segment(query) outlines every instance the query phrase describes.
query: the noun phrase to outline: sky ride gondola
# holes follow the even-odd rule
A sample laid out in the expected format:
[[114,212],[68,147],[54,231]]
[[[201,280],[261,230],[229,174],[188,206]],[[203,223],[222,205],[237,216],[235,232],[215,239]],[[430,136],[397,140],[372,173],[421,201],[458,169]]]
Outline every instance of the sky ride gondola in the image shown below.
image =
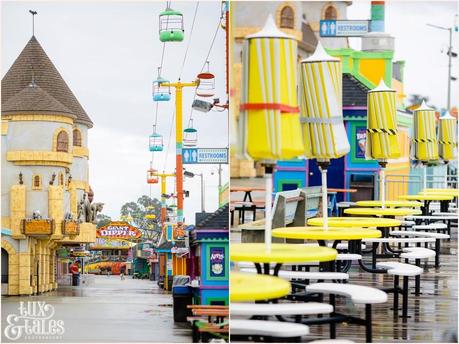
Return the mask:
[[159,177],[157,175],[157,170],[150,168],[147,172],[147,183],[150,184],[157,184],[159,181]]
[[158,75],[157,79],[153,81],[153,100],[156,101],[170,101],[171,97],[171,90],[169,84],[169,80],[163,79],[160,75],[160,69],[162,68],[158,68]]
[[209,61],[206,61],[207,67],[207,71],[199,73],[197,76],[199,83],[196,89],[196,95],[200,97],[211,97],[215,95],[215,78],[214,74],[210,73],[209,66]]
[[153,125],[153,132],[149,137],[149,150],[153,152],[158,152],[163,151],[164,144],[163,141],[163,136],[160,134],[156,132],[156,125]]
[[183,137],[183,146],[189,148],[198,146],[197,145],[198,135],[197,131],[193,126],[193,121],[191,118],[189,122],[189,127],[184,130]]
[[161,12],[159,16],[159,37],[161,42],[172,42],[176,41],[178,42],[183,41],[184,37],[184,31],[183,14],[180,12],[172,9],[168,7],[165,11]]

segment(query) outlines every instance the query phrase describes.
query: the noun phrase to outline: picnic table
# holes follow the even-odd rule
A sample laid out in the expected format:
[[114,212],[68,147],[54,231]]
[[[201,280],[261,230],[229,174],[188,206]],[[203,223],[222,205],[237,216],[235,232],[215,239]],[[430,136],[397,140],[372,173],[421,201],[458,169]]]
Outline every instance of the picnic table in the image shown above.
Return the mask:
[[427,194],[425,193],[432,194],[432,193],[439,194],[445,194],[452,195],[458,197],[459,195],[459,190],[457,189],[446,189],[430,188],[426,188],[421,191],[420,194]]
[[[231,261],[240,262],[253,262],[257,270],[258,274],[270,275],[270,263],[275,263],[273,275],[277,276],[280,269],[283,263],[291,263],[320,262],[331,261],[335,260],[337,253],[336,249],[325,247],[311,247],[299,244],[285,244],[271,243],[271,251],[267,251],[265,243],[240,243],[231,245],[230,255]],[[263,270],[261,265],[263,263]]]
[[[422,202],[412,201],[404,201],[398,200],[400,201],[385,201],[384,203],[385,207],[393,208],[404,207],[409,207],[418,208],[422,206]],[[356,205],[360,207],[382,207],[382,201],[378,200],[361,200],[363,201],[358,201],[357,200]]]
[[210,338],[214,337],[221,338],[226,338],[229,332],[228,320],[224,320],[229,317],[229,306],[211,305],[188,305],[187,308],[191,310],[193,316],[186,319],[192,323],[192,332],[193,342],[198,342],[203,339],[203,335]]
[[[331,227],[327,228],[321,227],[286,227],[273,230],[272,235],[275,237],[294,239],[317,240],[321,247],[327,247],[326,240],[334,240],[333,248],[334,247],[343,240],[348,241],[348,253],[355,254],[361,255],[361,239],[380,238],[382,235],[381,231],[376,229],[348,227]],[[363,270],[370,272],[382,272],[380,269],[376,269],[366,266],[361,259],[357,261]],[[341,271],[347,272],[352,267],[349,260],[346,265]]]
[[429,206],[432,201],[440,201],[440,208],[442,212],[446,212],[448,209],[448,203],[453,200],[456,196],[446,194],[428,193],[413,195],[402,195],[398,198],[405,200],[410,200],[423,201],[425,206],[421,207],[422,214],[426,216],[430,214]]
[[244,192],[243,202],[253,202],[252,195],[251,193],[257,191],[264,192],[265,190],[265,188],[261,187],[254,187],[250,186],[246,187],[242,186],[231,186],[230,188],[230,192]]
[[291,292],[291,287],[289,282],[274,276],[261,275],[236,272],[232,271],[230,275],[230,301],[234,302],[257,301],[271,299],[276,299],[287,295]]
[[403,216],[412,215],[418,215],[423,214],[421,210],[409,208],[353,208],[349,208],[344,210],[344,214],[357,215],[369,215],[387,217]]

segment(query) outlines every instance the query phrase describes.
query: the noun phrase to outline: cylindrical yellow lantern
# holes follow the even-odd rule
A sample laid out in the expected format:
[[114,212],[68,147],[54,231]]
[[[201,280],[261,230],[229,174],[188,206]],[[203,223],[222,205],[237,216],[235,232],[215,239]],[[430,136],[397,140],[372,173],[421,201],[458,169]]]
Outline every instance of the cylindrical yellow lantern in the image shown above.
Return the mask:
[[414,123],[412,143],[412,153],[414,159],[422,162],[426,162],[438,159],[438,148],[435,124],[435,111],[427,106],[423,100],[422,105],[414,111],[413,120],[414,118]]
[[455,159],[457,152],[457,120],[451,116],[449,112],[446,112],[446,114],[440,118],[439,125],[439,133],[438,137],[439,149],[439,154],[440,158],[447,162]]
[[297,98],[297,69],[296,65],[297,55],[297,43],[294,38],[285,34],[277,28],[271,15],[260,32],[246,37],[243,54],[243,79],[240,110],[239,124],[240,155],[259,160],[267,160],[288,159],[303,155],[303,145]]
[[369,91],[368,90],[367,105],[368,112],[367,117],[367,128],[366,147],[365,154],[367,159],[373,159],[381,161],[385,161],[388,159],[394,159],[399,158],[401,153],[398,142],[397,135],[396,104],[396,91],[387,87],[382,78],[379,86]]
[[310,158],[314,158],[325,161],[341,157],[349,152],[350,146],[344,126],[342,112],[342,74],[341,61],[337,58],[328,55],[322,46],[320,41],[313,55],[301,61],[300,70],[300,95],[301,121],[303,124],[303,135],[305,143],[305,155]]

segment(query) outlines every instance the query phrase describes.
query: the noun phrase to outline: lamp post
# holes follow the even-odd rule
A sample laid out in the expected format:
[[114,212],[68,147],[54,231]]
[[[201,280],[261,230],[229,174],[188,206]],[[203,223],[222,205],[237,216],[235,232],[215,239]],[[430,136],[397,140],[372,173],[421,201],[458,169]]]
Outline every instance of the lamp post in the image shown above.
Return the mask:
[[[453,55],[452,48],[452,34],[453,28],[457,31],[457,26],[456,24],[452,27],[445,27],[437,25],[431,24],[425,24],[428,26],[439,29],[444,30],[449,32],[449,36],[448,57],[448,76],[447,97],[447,108],[445,108],[449,111],[451,107],[451,88],[452,74],[451,76],[452,60]],[[455,21],[458,15],[456,13],[455,17]]]
[[201,188],[201,212],[205,213],[205,191],[204,178],[203,180],[204,175],[203,173],[199,173],[201,174],[190,172],[185,170],[184,172],[184,176],[193,178],[195,176],[200,176]]

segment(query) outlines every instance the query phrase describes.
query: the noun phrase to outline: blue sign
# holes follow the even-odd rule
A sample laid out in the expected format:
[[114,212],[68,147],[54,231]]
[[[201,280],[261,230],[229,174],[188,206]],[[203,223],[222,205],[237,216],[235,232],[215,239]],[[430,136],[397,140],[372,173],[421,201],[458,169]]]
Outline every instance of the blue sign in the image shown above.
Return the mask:
[[183,164],[228,164],[228,148],[184,148],[182,152]]
[[320,20],[320,37],[344,37],[361,36],[367,34],[369,31],[369,22],[371,21],[365,20]]

